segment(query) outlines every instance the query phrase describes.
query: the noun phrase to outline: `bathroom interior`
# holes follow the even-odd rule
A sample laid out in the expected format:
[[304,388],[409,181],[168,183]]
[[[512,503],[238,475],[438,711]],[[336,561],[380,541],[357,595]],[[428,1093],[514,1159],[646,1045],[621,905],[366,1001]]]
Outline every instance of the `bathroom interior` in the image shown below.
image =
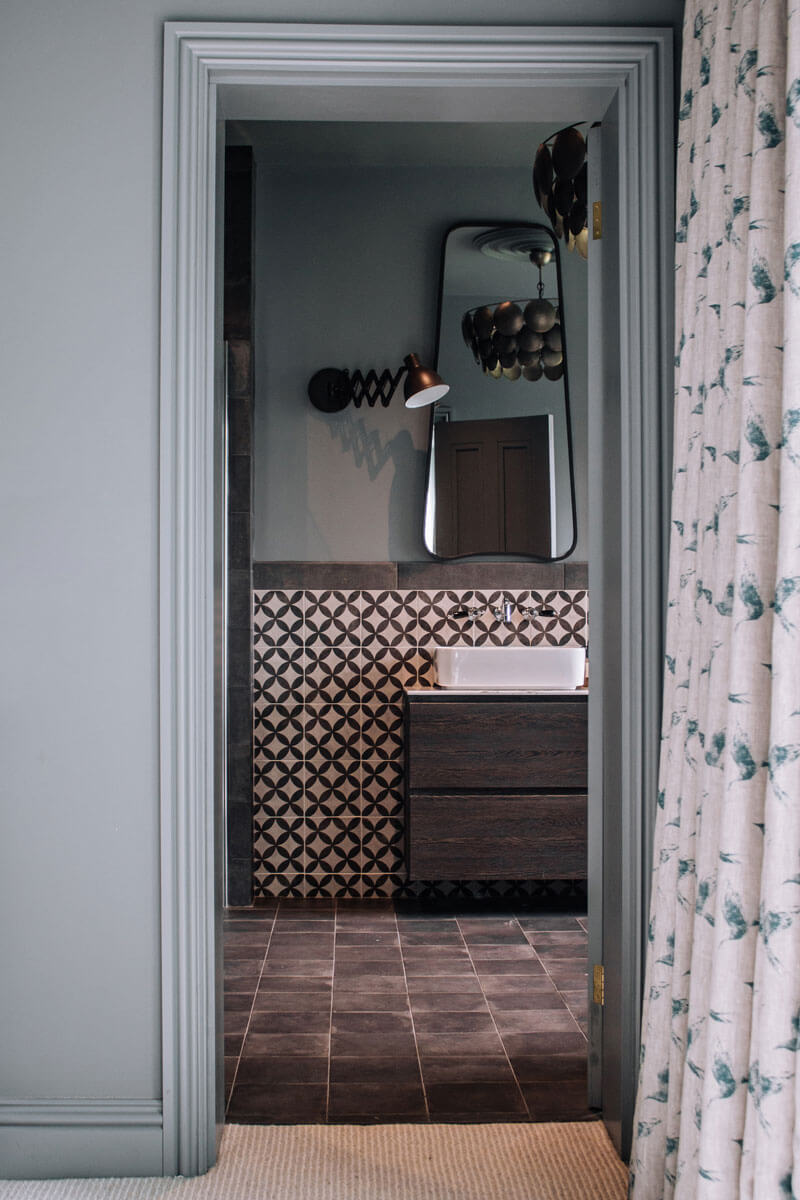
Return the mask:
[[[574,237],[556,239],[531,185],[536,149],[558,130],[552,122],[229,121],[226,126],[224,327],[227,347],[228,708],[225,957],[226,1118],[239,1124],[592,1120],[588,1084],[586,716],[588,680],[587,449],[587,263]],[[497,308],[513,300],[521,312],[542,299],[553,305],[550,326],[523,347],[527,324],[503,334]],[[411,352],[450,387],[434,403],[404,404],[413,371],[400,368]],[[505,336],[506,363],[486,358],[485,333]]]

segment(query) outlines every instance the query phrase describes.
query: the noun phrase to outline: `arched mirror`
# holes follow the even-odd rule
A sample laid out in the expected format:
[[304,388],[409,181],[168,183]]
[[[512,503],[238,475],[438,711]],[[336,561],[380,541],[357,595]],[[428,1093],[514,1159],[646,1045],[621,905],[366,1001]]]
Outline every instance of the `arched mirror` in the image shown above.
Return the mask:
[[443,244],[436,370],[450,384],[449,394],[432,408],[424,527],[425,546],[437,558],[516,556],[549,562],[569,556],[577,540],[569,403],[567,342],[558,244],[552,231],[544,225],[487,223],[453,226]]

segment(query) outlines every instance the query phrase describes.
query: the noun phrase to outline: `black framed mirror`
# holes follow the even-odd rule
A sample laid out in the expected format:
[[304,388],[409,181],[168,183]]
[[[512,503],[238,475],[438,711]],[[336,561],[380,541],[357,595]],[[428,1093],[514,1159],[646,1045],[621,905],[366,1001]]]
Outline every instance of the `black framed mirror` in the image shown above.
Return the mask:
[[577,530],[564,303],[558,243],[551,228],[535,223],[472,222],[451,227],[444,238],[441,267],[436,359],[438,373],[451,385],[449,395],[432,407],[423,536],[429,553],[440,559],[480,556],[525,558],[548,562],[566,558],[576,546]]

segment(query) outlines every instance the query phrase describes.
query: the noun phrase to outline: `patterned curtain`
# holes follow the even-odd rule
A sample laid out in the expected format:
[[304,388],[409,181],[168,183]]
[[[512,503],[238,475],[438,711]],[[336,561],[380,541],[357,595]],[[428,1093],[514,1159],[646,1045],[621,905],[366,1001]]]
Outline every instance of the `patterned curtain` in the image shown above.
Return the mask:
[[663,740],[631,1192],[638,1200],[666,1197],[771,1200],[800,1196],[800,885],[800,70],[800,2],[793,0],[687,0],[679,128],[676,284],[676,427]]

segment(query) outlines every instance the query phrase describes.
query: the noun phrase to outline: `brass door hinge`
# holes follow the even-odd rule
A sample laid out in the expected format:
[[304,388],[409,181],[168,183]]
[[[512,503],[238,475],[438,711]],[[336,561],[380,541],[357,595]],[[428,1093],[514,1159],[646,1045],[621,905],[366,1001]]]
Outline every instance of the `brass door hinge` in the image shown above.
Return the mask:
[[593,1003],[603,1006],[604,1002],[604,967],[600,964],[595,964],[593,968]]
[[598,240],[602,238],[602,201],[594,201],[592,207],[592,235],[594,240]]

